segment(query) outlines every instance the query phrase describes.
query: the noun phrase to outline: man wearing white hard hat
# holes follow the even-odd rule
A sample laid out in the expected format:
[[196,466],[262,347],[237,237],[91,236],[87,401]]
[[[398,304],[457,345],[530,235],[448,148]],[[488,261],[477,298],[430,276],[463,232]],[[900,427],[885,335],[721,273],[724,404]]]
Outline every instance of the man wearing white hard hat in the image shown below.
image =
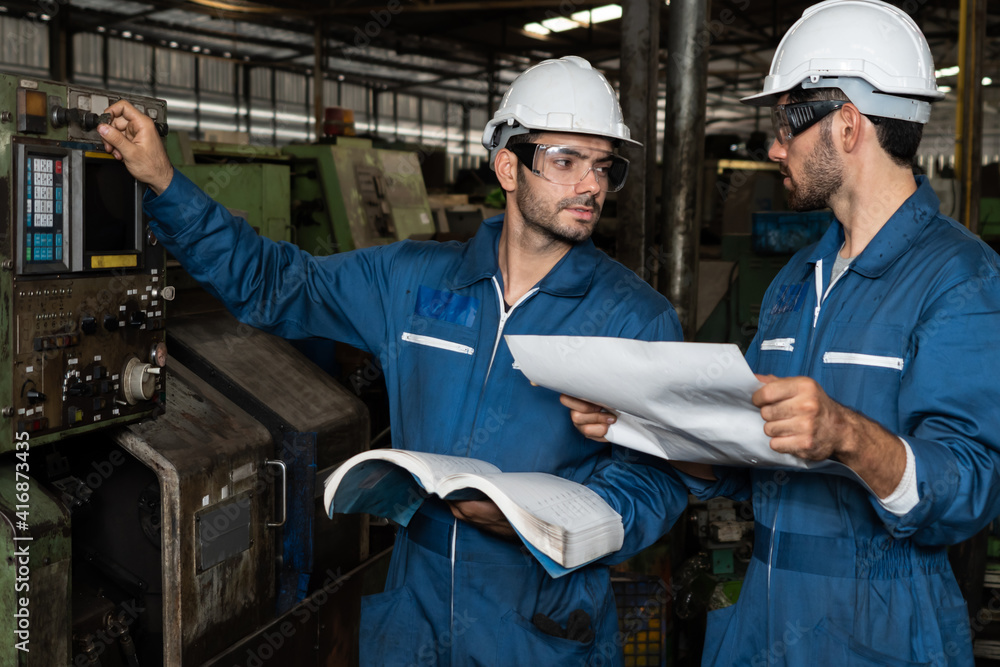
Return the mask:
[[[764,384],[754,395],[773,449],[811,460],[835,459],[857,475],[702,467],[688,482],[699,497],[753,498],[755,523],[753,555],[736,605],[709,613],[703,665],[972,665],[969,613],[947,560],[946,547],[972,537],[1000,513],[1000,349],[995,340],[1000,327],[1000,257],[958,223],[939,213],[939,200],[924,177],[914,178],[911,166],[933,101],[941,99],[927,42],[911,17],[887,3],[864,0],[832,0],[810,7],[779,43],[763,92],[742,101],[771,108],[776,137],[768,155],[781,166],[791,207],[801,211],[830,207],[837,217],[822,240],[795,255],[771,284],[762,303],[758,330],[746,358]],[[603,436],[608,418],[579,403],[572,419],[591,437]]]
[[100,128],[109,149],[151,190],[145,204],[157,236],[188,270],[245,322],[288,338],[321,337],[344,341],[380,358],[389,393],[393,447],[486,460],[503,470],[551,473],[587,485],[622,515],[625,536],[621,551],[555,579],[525,550],[496,506],[487,501],[446,502],[429,497],[396,538],[386,590],[362,601],[361,665],[622,665],[623,657],[608,566],[634,555],[665,533],[687,504],[687,490],[671,472],[605,445],[592,444],[573,428],[555,393],[532,385],[513,365],[503,334],[584,334],[655,340],[680,340],[682,333],[672,306],[634,274],[596,249],[590,238],[608,193],[623,186],[629,163],[614,152],[617,144],[631,141],[612,87],[585,59],[570,57],[542,62],[521,74],[510,86],[482,138],[507,199],[505,215],[485,221],[469,243],[404,242],[315,259],[293,246],[263,239],[170,167],[150,120],[123,102],[112,105],[113,123]]
[[763,301],[758,332],[746,356],[765,384],[754,396],[773,448],[808,459],[835,459],[851,468],[863,481],[810,472],[784,473],[776,487],[773,471],[725,476],[701,493],[753,494],[756,527],[753,559],[738,605],[710,614],[704,665],[972,665],[969,613],[949,565],[945,548],[973,536],[1000,513],[1000,354],[993,338],[1000,329],[1000,257],[963,227],[939,213],[939,201],[925,178],[912,176],[912,163],[933,101],[941,99],[928,44],[911,17],[886,3],[862,0],[833,0],[810,7],[780,42],[762,92],[743,102],[771,108],[776,137],[768,155],[782,167],[790,205],[800,211],[831,207],[837,219],[820,242],[799,252],[773,281]]

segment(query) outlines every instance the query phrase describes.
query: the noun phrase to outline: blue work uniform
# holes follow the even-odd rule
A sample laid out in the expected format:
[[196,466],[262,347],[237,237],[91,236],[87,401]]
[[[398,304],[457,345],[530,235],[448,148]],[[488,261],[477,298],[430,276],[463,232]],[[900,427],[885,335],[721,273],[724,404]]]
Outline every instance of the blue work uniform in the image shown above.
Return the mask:
[[831,287],[830,270],[844,241],[843,227],[836,221],[820,241],[796,254],[769,287],[761,308],[759,330],[746,356],[755,373],[814,378],[831,398],[873,420],[909,443],[915,458],[919,503],[902,517],[885,510],[873,494],[855,480],[821,473],[764,470],[719,472],[720,482],[698,488],[698,495],[752,496],[756,523],[753,554],[737,605],[709,613],[703,665],[972,665],[969,614],[946,557],[946,546],[968,539],[1000,513],[1000,391],[1000,354],[995,340],[1000,328],[1000,285],[997,254],[961,226],[939,213],[939,200],[925,179],[919,178],[917,188]]
[[[404,242],[316,258],[289,244],[264,240],[176,172],[166,192],[145,202],[156,235],[189,272],[243,321],[286,338],[322,337],[344,342],[374,354],[381,363],[388,389],[393,446],[410,450],[479,458],[507,471],[548,472],[589,486],[622,515],[626,538],[620,552],[559,578],[551,578],[519,542],[503,540],[453,518],[444,502],[428,500],[405,529],[398,530],[385,592],[363,600],[360,663],[364,665],[621,665],[622,654],[608,567],[637,553],[665,533],[687,504],[687,491],[669,468],[617,448],[588,440],[576,431],[554,392],[532,385],[513,365],[503,334],[593,335],[658,340],[681,340],[680,324],[670,304],[635,275],[587,242],[574,246],[540,282],[507,310],[497,253],[503,218],[488,219],[469,243]],[[564,627],[576,608],[589,613],[597,638],[584,642],[547,635],[532,624],[533,615],[543,613]]]

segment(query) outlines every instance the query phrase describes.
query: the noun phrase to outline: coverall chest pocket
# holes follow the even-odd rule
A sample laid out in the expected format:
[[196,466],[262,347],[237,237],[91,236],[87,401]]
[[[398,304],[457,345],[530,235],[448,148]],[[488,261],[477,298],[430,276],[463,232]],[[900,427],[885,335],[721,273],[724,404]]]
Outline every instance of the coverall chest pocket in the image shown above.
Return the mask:
[[795,328],[788,323],[779,322],[773,325],[763,323],[757,341],[758,346],[755,372],[761,374],[770,374],[779,377],[787,377],[801,374],[801,370],[797,368],[794,360],[801,357],[801,350],[795,354],[797,348],[805,345],[806,341],[797,341]]
[[467,326],[411,314],[396,341],[400,363],[401,380],[406,383],[418,383],[409,386],[436,387],[444,391],[458,382],[464,387],[471,373],[477,349],[478,330]]
[[906,339],[902,327],[875,323],[853,322],[834,322],[825,333],[817,351],[817,358],[814,362],[815,377],[833,399],[874,419],[891,429],[895,427],[898,420],[898,400],[900,385],[906,362]]

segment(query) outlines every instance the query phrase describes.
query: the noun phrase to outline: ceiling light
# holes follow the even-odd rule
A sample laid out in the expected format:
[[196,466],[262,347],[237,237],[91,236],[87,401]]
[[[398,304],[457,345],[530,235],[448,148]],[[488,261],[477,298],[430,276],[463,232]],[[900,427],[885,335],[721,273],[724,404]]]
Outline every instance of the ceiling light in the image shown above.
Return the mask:
[[943,93],[947,93],[951,92],[952,88],[951,86],[938,86],[938,91]]
[[123,31],[121,36],[127,39],[132,37],[132,33],[129,31]]
[[51,19],[50,15],[46,14],[41,14],[40,18],[44,21],[48,21]]
[[178,48],[179,44],[175,41],[171,41],[168,45],[172,48]]
[[191,49],[193,52],[197,53],[201,52],[201,47],[196,45],[194,46],[192,46]]
[[562,32],[577,28],[582,27],[578,22],[565,17],[552,17],[541,22],[543,26],[554,32]]
[[948,67],[936,70],[935,73],[935,77],[945,77],[957,75],[960,71],[959,66],[955,65],[957,66]]
[[530,33],[542,36],[547,35],[552,31],[547,28],[540,23],[534,22],[536,23],[530,23],[523,26],[524,31]]
[[593,8],[592,10],[577,12],[571,15],[571,19],[585,26],[622,18],[622,6],[615,4],[611,4]]
[[103,26],[98,26],[97,28],[97,32],[100,33],[104,33],[106,30],[107,29]]
[[982,85],[987,86],[991,85],[993,81],[990,77],[983,77],[982,80]]

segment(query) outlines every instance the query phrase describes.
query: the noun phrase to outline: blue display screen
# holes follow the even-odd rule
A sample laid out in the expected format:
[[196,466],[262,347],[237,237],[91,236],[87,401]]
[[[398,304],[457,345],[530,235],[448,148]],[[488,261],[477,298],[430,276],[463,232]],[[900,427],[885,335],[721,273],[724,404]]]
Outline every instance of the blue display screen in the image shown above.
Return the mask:
[[24,261],[33,263],[62,262],[63,258],[64,208],[64,166],[67,160],[64,156],[29,154],[26,161],[25,184],[25,226]]

